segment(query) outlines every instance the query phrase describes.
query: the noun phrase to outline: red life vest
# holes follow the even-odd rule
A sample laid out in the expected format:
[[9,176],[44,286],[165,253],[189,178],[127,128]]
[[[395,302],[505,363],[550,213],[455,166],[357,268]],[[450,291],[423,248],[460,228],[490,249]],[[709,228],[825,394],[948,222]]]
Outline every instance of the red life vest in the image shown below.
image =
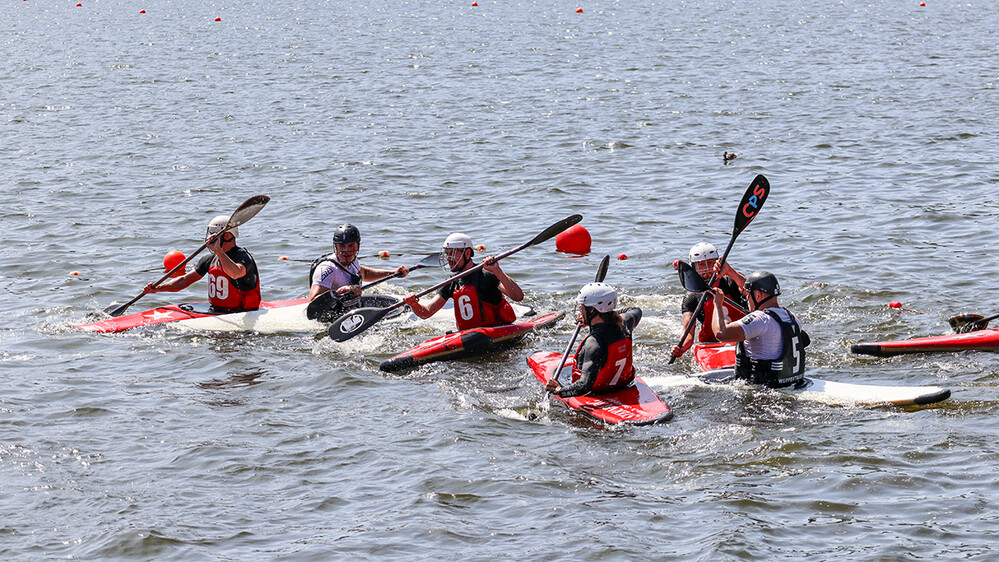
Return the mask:
[[479,297],[477,289],[474,285],[468,284],[453,292],[455,318],[458,331],[481,327],[487,327],[511,324],[516,321],[516,313],[508,302],[502,298],[499,304],[492,304],[482,301]]
[[[713,306],[713,299],[709,297],[705,301],[703,308],[704,318],[701,329],[698,336],[700,342],[705,343],[719,341],[712,330]],[[733,305],[726,301],[725,306],[726,315],[729,321],[734,321],[746,316],[743,312]]]
[[[589,394],[598,394],[612,390],[622,388],[630,384],[635,379],[635,371],[632,361],[632,339],[628,336],[609,344],[607,351],[607,360],[605,364],[599,371]],[[574,367],[572,377],[573,383],[581,377],[581,371]],[[582,342],[576,352],[576,361],[578,365],[579,354],[583,346]]]
[[224,310],[256,310],[259,306],[261,299],[259,284],[259,278],[253,288],[247,291],[242,291],[237,288],[232,279],[225,272],[220,262],[216,259],[209,268],[207,275],[209,283],[209,301],[212,307]]

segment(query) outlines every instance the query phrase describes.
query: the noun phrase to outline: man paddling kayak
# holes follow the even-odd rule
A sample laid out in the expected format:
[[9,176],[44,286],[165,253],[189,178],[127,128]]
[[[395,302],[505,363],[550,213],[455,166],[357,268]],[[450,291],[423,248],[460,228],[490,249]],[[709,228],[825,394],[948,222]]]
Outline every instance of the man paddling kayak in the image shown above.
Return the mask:
[[[517,302],[523,301],[524,295],[522,289],[500,267],[491,255],[483,260],[483,268],[444,286],[426,305],[422,304],[414,294],[409,295],[403,300],[418,317],[427,319],[442,308],[449,299],[454,299],[454,312],[458,330],[495,326],[510,324],[516,321],[516,314],[505,297]],[[442,245],[441,265],[455,274],[476,267],[472,259],[474,252],[471,237],[461,233],[452,233]]]
[[636,377],[632,361],[632,331],[641,320],[642,312],[640,308],[630,307],[617,312],[617,292],[609,285],[597,282],[584,285],[576,299],[581,307],[577,321],[589,327],[590,332],[577,349],[571,383],[563,386],[554,377],[547,382],[546,389],[550,392],[564,398],[591,394],[595,395],[614,391],[629,386]]
[[310,301],[314,301],[322,295],[331,293],[325,297],[329,302],[323,303],[320,319],[324,321],[330,321],[341,316],[346,312],[360,306],[361,288],[361,281],[374,281],[395,274],[402,278],[408,274],[409,268],[401,266],[395,270],[382,270],[362,266],[357,259],[361,238],[358,228],[350,224],[340,224],[333,233],[334,252],[314,260],[310,273],[311,282],[309,296]]
[[[721,288],[728,299],[737,305],[746,308],[746,302],[741,292],[746,278],[726,262],[719,266],[719,255],[717,250],[711,243],[701,242],[694,245],[689,252],[690,264],[707,283],[714,273],[718,273],[717,287]],[[711,329],[711,319],[714,301],[708,299],[695,321],[703,323],[697,339],[701,342],[714,342],[719,341]],[[688,291],[684,297],[681,306],[682,321],[684,327],[691,321],[702,293]],[[681,345],[674,346],[670,353],[674,357],[681,357],[694,343],[694,333],[692,329]],[[744,314],[736,308],[730,305],[725,308],[730,320],[741,318]]]
[[740,319],[729,322],[724,316],[724,291],[719,287],[712,289],[714,306],[711,321],[714,334],[721,342],[738,342],[735,364],[735,376],[755,384],[761,384],[773,388],[781,388],[795,385],[804,382],[805,358],[805,348],[811,341],[791,312],[778,305],[777,298],[781,293],[778,281],[773,274],[765,271],[757,271],[750,274],[745,280],[743,291],[749,302],[750,313]]
[[239,230],[235,227],[231,228],[219,235],[228,224],[230,216],[220,215],[211,220],[206,232],[206,246],[214,255],[203,256],[194,269],[183,276],[171,279],[159,285],[148,284],[143,288],[143,293],[176,292],[186,288],[207,274],[209,281],[209,300],[213,312],[225,313],[257,310],[261,299],[257,266],[251,254],[244,248],[237,246],[235,242]]

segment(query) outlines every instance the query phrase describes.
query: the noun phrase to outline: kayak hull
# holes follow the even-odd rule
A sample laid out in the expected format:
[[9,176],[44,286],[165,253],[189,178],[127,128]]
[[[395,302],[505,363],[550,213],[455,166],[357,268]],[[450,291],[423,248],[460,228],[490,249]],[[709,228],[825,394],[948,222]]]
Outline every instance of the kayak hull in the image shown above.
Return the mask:
[[850,347],[853,353],[884,357],[906,354],[966,351],[999,351],[999,329],[988,329],[959,334],[954,334],[889,341],[857,343]]
[[431,362],[462,359],[481,355],[513,346],[520,342],[531,331],[553,325],[562,317],[563,313],[550,313],[509,324],[491,327],[477,328],[450,333],[430,339],[381,363],[379,369],[389,372],[412,368]]
[[[198,302],[164,306],[136,313],[78,326],[82,330],[100,333],[115,333],[146,326],[169,323],[173,327],[190,330],[207,331],[239,331],[269,333],[307,331],[316,332],[324,330],[325,324],[306,318],[307,298],[280,301],[262,302],[257,310],[242,312],[219,314],[212,311],[208,302]],[[400,302],[398,298],[386,295],[364,295],[361,305],[385,307]],[[401,314],[404,309],[400,308],[395,316]]]
[[[842,383],[807,377],[803,384],[777,390],[808,400],[865,405],[875,405],[888,404],[899,406],[925,405],[939,402],[949,398],[952,392],[948,389],[932,386],[890,386]],[[730,384],[734,382],[735,345],[726,343],[697,344],[694,349],[695,361],[704,372],[699,378],[703,382],[710,384]]]
[[[648,425],[667,421],[673,417],[673,413],[659,397],[640,377],[636,377],[633,385],[624,389],[602,394],[564,398],[552,395],[552,400],[563,404],[572,410],[579,412],[592,419],[611,425],[625,424],[630,425]],[[537,379],[544,385],[551,379],[562,357],[562,353],[538,351],[528,357],[528,364]],[[569,357],[563,369],[559,380],[569,380],[576,359]]]

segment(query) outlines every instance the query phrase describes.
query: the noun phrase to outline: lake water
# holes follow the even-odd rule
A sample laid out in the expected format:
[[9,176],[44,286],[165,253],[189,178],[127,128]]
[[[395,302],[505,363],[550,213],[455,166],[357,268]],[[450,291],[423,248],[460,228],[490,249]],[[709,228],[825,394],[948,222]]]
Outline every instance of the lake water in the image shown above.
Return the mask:
[[[0,554],[3,558],[270,559],[787,559],[994,559],[999,361],[990,353],[967,353],[875,359],[851,355],[850,343],[948,333],[947,318],[960,312],[997,313],[999,34],[991,3],[951,1],[732,2],[396,1],[155,1],[6,1],[0,37],[0,230],[0,366]],[[616,430],[594,426],[550,405],[524,362],[533,349],[562,350],[574,328],[569,320],[509,351],[480,360],[438,364],[388,376],[377,363],[450,327],[446,322],[370,333],[340,345],[301,334],[209,334],[154,327],[110,337],[74,330],[112,302],[125,302],[162,275],[161,259],[168,250],[195,251],[210,219],[258,193],[273,199],[239,234],[259,263],[266,301],[306,295],[308,261],[331,250],[331,230],[342,221],[360,226],[365,264],[383,267],[414,263],[459,230],[494,253],[516,247],[566,215],[581,213],[594,248],[585,258],[557,253],[551,241],[503,261],[537,311],[567,310],[604,253],[614,256],[607,280],[646,315],[636,334],[636,367],[677,414],[667,425]],[[701,239],[726,247],[739,198],[759,172],[769,177],[773,192],[759,217],[736,241],[729,260],[743,272],[768,268],[781,278],[785,303],[810,331],[812,373],[832,381],[949,387],[951,400],[923,408],[855,407],[806,402],[758,389],[685,384],[696,371],[687,357],[668,367],[668,351],[680,335],[680,288],[671,264]],[[430,269],[382,286],[387,293],[415,292],[444,280],[445,272]],[[149,295],[131,310],[206,297],[204,280],[183,293]]]

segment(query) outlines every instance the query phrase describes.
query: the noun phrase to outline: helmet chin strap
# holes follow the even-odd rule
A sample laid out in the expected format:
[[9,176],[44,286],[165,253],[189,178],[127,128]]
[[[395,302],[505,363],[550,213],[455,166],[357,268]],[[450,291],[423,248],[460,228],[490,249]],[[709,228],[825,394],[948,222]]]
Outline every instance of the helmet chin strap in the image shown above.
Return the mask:
[[753,290],[755,291],[750,291],[749,297],[751,301],[752,301],[754,305],[754,309],[758,310],[760,309],[760,305],[775,297],[775,295],[769,295],[761,301],[757,301],[754,293],[757,291]]
[[467,254],[468,247],[462,250],[462,259],[461,264],[450,270],[456,273],[462,271],[466,267],[472,257]]

